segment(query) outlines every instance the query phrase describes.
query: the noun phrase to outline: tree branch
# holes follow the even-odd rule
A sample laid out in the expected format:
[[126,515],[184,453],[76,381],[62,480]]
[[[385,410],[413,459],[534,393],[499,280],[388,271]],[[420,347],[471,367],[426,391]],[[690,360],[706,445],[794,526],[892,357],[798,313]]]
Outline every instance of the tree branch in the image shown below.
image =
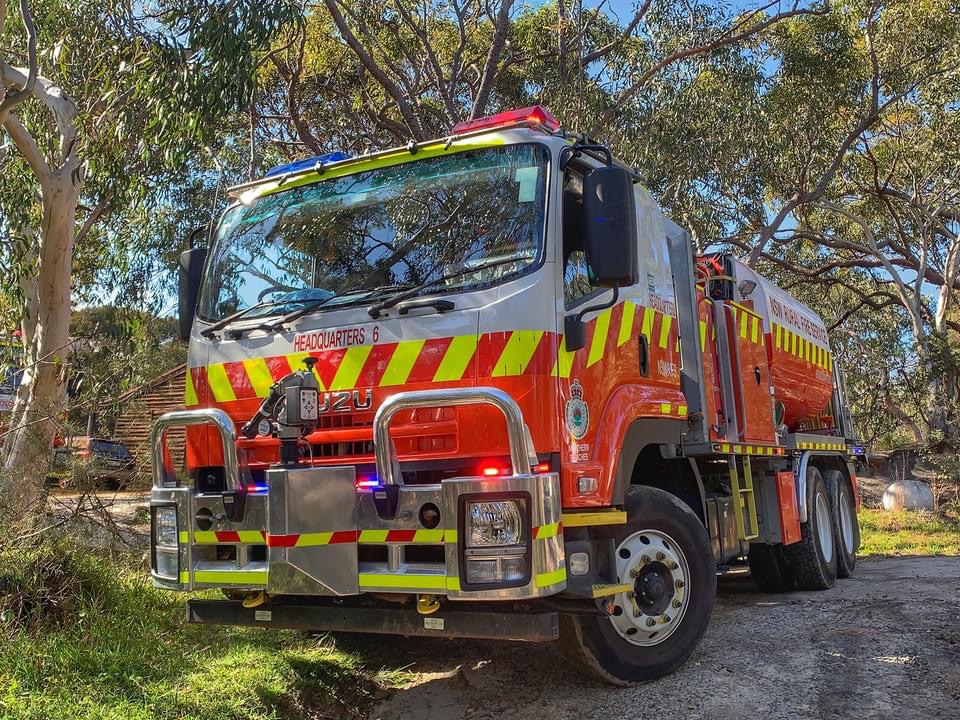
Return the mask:
[[470,113],[470,119],[476,119],[485,113],[495,78],[497,74],[503,48],[506,42],[510,19],[510,12],[515,0],[501,0],[500,8],[495,21],[494,30],[494,35],[481,76],[479,87],[474,97],[473,106]]
[[[10,111],[29,97],[33,92],[36,86],[38,75],[37,52],[37,32],[32,18],[27,0],[21,0],[20,7],[22,21],[27,34],[28,44],[28,72],[21,88],[12,92],[6,91],[0,105],[0,124],[4,123],[4,118]],[[3,28],[3,17],[5,13],[5,0],[0,5],[0,32]],[[4,66],[0,63],[0,80],[5,80]],[[0,84],[6,85],[6,81]]]

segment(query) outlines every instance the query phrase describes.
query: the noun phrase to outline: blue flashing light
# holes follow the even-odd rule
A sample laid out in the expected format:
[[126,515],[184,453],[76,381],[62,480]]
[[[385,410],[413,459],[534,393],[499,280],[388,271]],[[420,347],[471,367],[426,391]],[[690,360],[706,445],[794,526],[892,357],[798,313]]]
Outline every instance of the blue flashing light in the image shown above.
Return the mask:
[[283,175],[310,170],[326,165],[351,159],[353,155],[349,153],[341,151],[335,151],[329,153],[277,166],[266,173],[265,177],[270,177],[278,175]]

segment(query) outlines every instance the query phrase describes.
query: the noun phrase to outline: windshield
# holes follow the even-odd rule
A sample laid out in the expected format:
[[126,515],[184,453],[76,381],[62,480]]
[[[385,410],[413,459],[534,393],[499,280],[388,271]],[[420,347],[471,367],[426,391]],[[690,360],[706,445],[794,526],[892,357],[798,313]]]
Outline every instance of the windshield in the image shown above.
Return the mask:
[[540,258],[544,228],[548,152],[542,145],[527,144],[483,149],[413,161],[307,185],[261,197],[249,205],[235,205],[225,213],[212,247],[199,312],[206,320],[216,320],[252,307],[247,318],[288,312],[324,300],[323,309],[379,298],[395,291],[437,280],[437,290],[455,290],[493,283],[522,271]]

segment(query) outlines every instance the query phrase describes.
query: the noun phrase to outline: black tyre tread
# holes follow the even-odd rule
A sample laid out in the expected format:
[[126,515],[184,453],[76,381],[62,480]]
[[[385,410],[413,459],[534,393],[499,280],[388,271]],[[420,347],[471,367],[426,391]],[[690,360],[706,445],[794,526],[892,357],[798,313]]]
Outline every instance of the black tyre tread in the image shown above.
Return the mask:
[[[831,474],[831,481],[836,483],[837,493],[837,501],[834,510],[834,532],[836,540],[837,562],[837,578],[848,578],[852,575],[856,565],[856,551],[848,553],[843,541],[840,517],[840,510],[843,499],[841,493],[845,494],[850,500],[854,515],[854,519],[856,522],[856,509],[849,483],[846,477],[840,472],[836,470],[830,470],[826,472]],[[855,544],[857,539],[855,529]]]
[[794,582],[783,555],[783,547],[779,545],[756,544],[751,546],[748,555],[748,563],[754,583],[761,592],[774,593],[786,592],[793,589]]
[[[580,671],[612,685],[627,687],[638,685],[666,675],[683,665],[698,645],[711,617],[716,591],[716,575],[714,571],[714,558],[708,535],[699,518],[688,505],[678,498],[662,490],[645,486],[634,486],[628,492],[626,506],[629,518],[627,526],[613,527],[609,529],[623,536],[652,525],[649,521],[640,516],[639,512],[648,512],[654,517],[665,517],[683,515],[690,528],[698,528],[703,534],[704,552],[708,554],[710,570],[703,579],[709,586],[701,589],[707,608],[700,619],[691,615],[689,607],[683,621],[684,627],[692,628],[695,639],[687,648],[665,662],[653,667],[650,672],[636,679],[625,679],[609,671],[592,651],[585,637],[585,628],[589,633],[589,623],[598,616],[567,615],[561,617],[561,636],[560,645],[570,662]],[[688,557],[692,572],[696,558]],[[656,652],[662,653],[665,646],[655,645]],[[606,618],[598,618],[607,623]]]
[[[831,588],[836,582],[836,561],[837,553],[835,532],[833,560],[825,569],[821,558],[815,525],[815,500],[817,492],[821,491],[827,494],[826,485],[818,470],[811,466],[807,467],[807,496],[808,522],[801,524],[801,541],[784,547],[784,555],[797,588],[801,590],[823,590]],[[834,532],[833,523],[830,530]]]

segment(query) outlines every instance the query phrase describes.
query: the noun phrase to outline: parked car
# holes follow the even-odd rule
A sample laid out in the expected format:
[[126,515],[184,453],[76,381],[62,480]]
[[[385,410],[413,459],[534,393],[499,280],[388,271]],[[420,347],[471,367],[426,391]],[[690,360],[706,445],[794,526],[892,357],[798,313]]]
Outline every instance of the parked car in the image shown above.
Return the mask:
[[56,440],[52,468],[48,479],[64,488],[69,487],[77,469],[82,465],[85,471],[98,483],[102,481],[116,487],[122,487],[129,482],[134,472],[134,460],[125,444],[116,440],[79,436]]

